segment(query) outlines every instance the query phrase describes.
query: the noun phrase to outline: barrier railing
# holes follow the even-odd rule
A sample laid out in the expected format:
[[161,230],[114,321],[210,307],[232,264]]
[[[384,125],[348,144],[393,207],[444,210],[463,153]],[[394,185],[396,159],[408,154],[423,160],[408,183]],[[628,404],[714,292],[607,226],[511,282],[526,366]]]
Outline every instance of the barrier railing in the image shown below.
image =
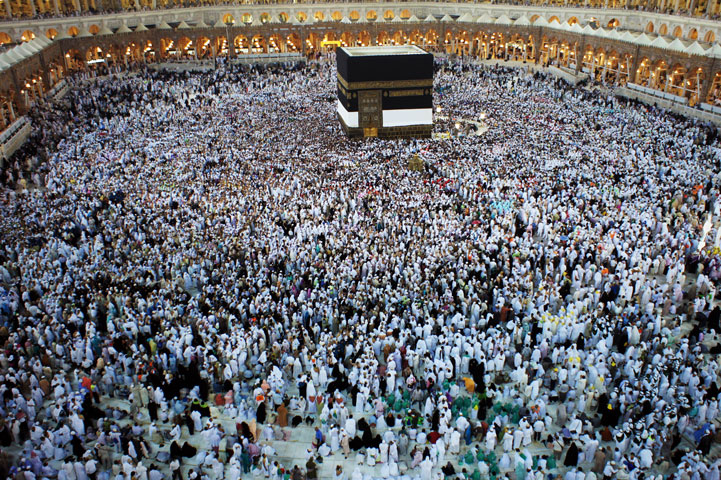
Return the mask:
[[31,124],[28,118],[23,116],[18,119],[0,134],[0,158],[5,159],[9,158],[23,144],[30,134],[32,129]]
[[63,79],[55,85],[47,94],[46,96],[54,101],[56,101],[64,96],[69,90],[69,86],[65,79]]
[[721,107],[719,106],[711,105],[707,103],[700,103],[700,108],[711,113],[721,116]]
[[627,83],[626,86],[628,89],[633,90],[646,94],[684,105],[688,105],[688,99],[685,97],[683,97],[659,90],[632,83]]

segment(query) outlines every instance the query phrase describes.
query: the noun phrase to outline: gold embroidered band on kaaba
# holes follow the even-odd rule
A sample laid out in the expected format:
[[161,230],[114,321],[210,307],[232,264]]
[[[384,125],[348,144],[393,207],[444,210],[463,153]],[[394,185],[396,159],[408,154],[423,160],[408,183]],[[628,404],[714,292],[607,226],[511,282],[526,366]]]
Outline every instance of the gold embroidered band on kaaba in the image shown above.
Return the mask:
[[429,93],[422,89],[416,89],[412,90],[392,90],[388,92],[388,97],[399,97],[416,96],[420,96],[429,95]]
[[348,82],[337,73],[338,82],[348,90],[382,89],[406,88],[429,87],[433,87],[433,79],[402,80],[394,81],[380,81],[358,82]]

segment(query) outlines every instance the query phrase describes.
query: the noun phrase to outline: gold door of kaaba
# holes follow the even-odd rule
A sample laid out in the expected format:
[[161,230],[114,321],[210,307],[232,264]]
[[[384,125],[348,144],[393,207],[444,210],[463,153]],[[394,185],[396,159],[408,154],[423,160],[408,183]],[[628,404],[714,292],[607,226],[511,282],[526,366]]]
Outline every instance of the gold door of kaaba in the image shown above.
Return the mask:
[[382,127],[382,117],[383,113],[382,108],[382,92],[379,88],[378,90],[360,90],[358,93],[358,126],[364,129],[366,136],[376,136],[372,134]]

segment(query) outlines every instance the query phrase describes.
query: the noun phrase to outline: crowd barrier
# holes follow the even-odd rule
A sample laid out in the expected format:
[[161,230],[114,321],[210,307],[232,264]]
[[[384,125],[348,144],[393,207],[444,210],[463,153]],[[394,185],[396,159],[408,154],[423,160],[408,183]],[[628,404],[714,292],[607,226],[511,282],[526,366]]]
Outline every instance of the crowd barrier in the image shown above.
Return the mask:
[[713,114],[721,116],[721,107],[719,106],[711,105],[707,103],[700,103],[700,108],[706,111],[713,113]]
[[563,79],[572,85],[576,85],[580,82],[588,78],[588,75],[582,73],[578,74],[573,70],[566,67],[560,67],[552,65],[548,67],[548,71],[555,76]]
[[0,134],[0,157],[3,161],[11,156],[25,141],[31,132],[31,122],[24,116],[18,119]]
[[294,62],[306,62],[306,57],[300,53],[288,52],[286,53],[278,53],[258,54],[240,55],[231,59],[231,63],[253,64],[258,63],[264,64]]
[[[267,54],[245,54],[239,55],[230,59],[230,64],[267,64],[297,62],[306,62],[306,57],[300,53],[269,53]],[[174,71],[209,71],[216,68],[216,64],[211,60],[185,60],[175,62],[173,61],[150,64],[148,68],[160,69]],[[225,61],[225,57],[221,57],[223,62]],[[218,65],[222,62],[219,60]]]
[[46,95],[54,101],[61,99],[69,90],[69,86],[65,79],[63,79],[55,85]]
[[650,88],[640,85],[632,83],[627,83],[626,88],[649,95],[664,99],[669,101],[686,105],[689,103],[687,98],[665,92],[655,89]]
[[647,104],[656,106],[691,118],[695,118],[721,126],[721,108],[706,104],[702,104],[692,107],[687,104],[675,100],[678,96],[669,95],[672,99],[658,95],[654,95],[635,88],[630,88],[628,84],[626,87],[621,87],[614,90],[615,94],[627,98],[631,98]]

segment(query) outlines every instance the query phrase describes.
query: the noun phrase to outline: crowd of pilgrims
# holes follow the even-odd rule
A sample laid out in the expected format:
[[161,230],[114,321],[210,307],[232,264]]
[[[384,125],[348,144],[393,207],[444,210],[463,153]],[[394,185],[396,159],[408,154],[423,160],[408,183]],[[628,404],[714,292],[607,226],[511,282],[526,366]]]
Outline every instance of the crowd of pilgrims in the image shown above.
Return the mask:
[[[323,461],[335,479],[393,478],[402,479],[719,479],[718,431],[719,400],[716,287],[721,277],[719,175],[721,161],[714,128],[522,69],[449,61],[436,63],[435,102],[449,119],[484,120],[488,131],[441,140],[345,140],[335,117],[335,69],[332,57],[306,64],[265,67],[223,67],[208,73],[172,73],[148,70],[77,83],[62,104],[38,106],[32,113],[35,136],[2,170],[0,278],[0,476],[16,479],[162,479],[317,478]],[[299,428],[316,429],[304,458],[285,465],[281,447]],[[425,160],[425,172],[409,171],[408,160],[417,153]]]

